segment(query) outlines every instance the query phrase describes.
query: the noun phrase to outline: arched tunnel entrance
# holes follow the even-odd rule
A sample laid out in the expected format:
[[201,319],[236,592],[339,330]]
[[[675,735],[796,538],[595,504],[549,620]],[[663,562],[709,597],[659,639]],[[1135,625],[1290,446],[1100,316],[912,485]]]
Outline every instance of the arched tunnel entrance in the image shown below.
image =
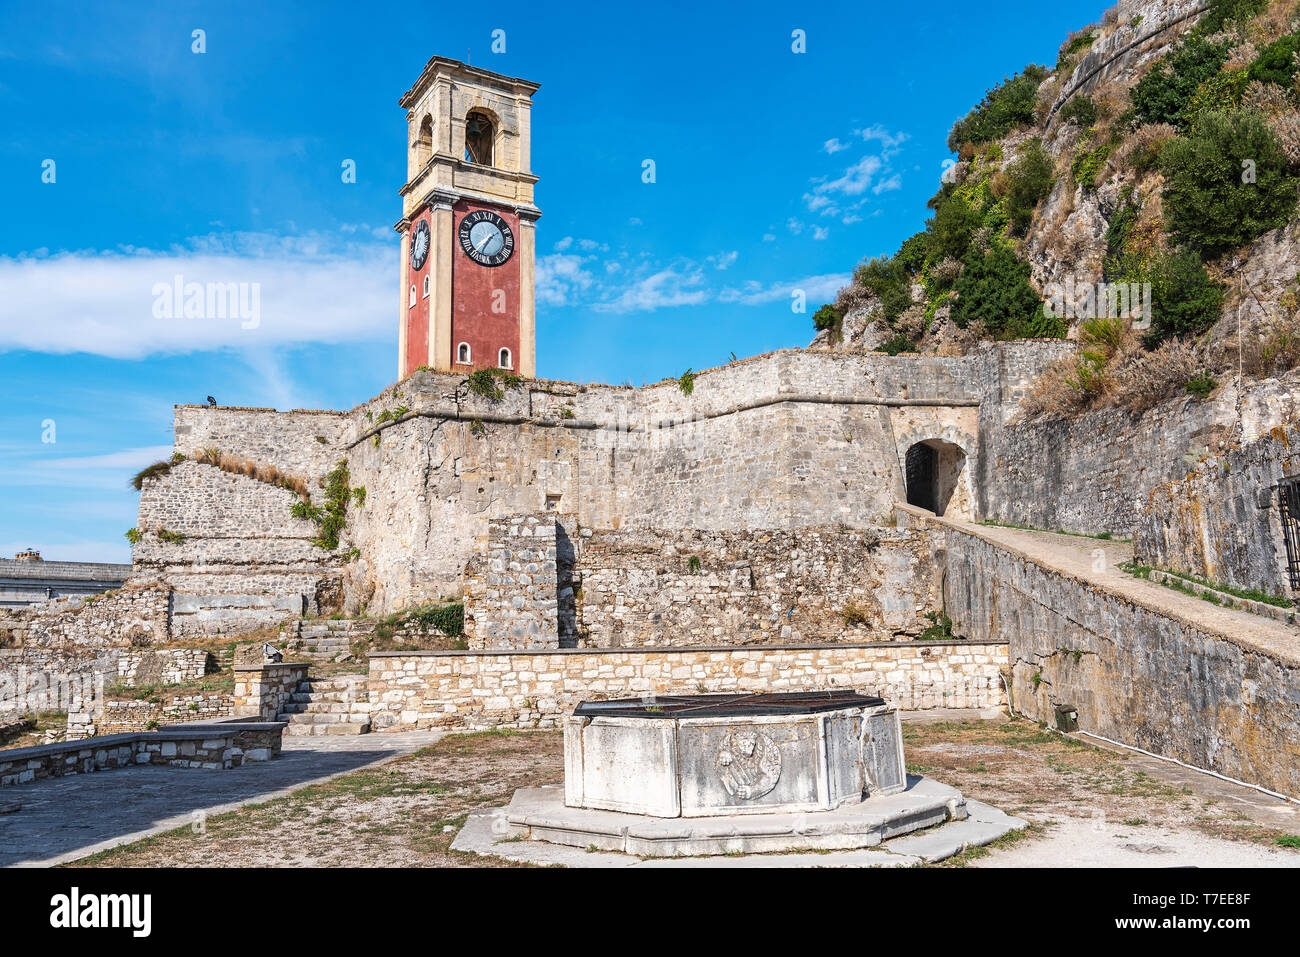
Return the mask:
[[929,510],[937,515],[943,515],[956,491],[965,463],[965,453],[958,445],[938,439],[927,439],[911,445],[906,452],[904,466],[906,497],[908,504]]

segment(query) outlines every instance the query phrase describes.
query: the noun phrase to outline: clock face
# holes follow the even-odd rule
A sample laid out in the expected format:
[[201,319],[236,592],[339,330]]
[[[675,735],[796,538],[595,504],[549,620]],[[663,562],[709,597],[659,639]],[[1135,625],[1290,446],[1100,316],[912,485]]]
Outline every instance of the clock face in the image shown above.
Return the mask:
[[427,260],[430,244],[430,235],[428,223],[424,221],[420,221],[413,230],[410,247],[410,260],[412,269],[417,271],[421,269]]
[[486,210],[476,210],[463,217],[458,228],[458,239],[464,253],[475,262],[485,266],[499,266],[508,261],[513,253],[516,241],[507,222],[497,214]]

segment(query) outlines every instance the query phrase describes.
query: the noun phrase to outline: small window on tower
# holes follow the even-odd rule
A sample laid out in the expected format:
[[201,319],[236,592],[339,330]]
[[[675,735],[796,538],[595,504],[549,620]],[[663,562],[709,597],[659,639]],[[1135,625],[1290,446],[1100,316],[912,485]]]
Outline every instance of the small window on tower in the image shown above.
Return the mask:
[[499,353],[499,367],[503,369],[512,369],[512,362],[511,351],[507,348],[502,348]]
[[430,294],[430,276],[426,275],[423,280],[423,297],[428,298]]
[[460,364],[471,364],[471,350],[468,343],[463,342],[459,344],[457,352],[457,362]]
[[467,116],[465,132],[465,160],[473,163],[490,166],[493,164],[494,129],[491,119],[482,112],[472,111]]
[[417,299],[417,293],[416,288],[413,284],[410,288],[409,299],[409,304],[412,308],[416,305]]

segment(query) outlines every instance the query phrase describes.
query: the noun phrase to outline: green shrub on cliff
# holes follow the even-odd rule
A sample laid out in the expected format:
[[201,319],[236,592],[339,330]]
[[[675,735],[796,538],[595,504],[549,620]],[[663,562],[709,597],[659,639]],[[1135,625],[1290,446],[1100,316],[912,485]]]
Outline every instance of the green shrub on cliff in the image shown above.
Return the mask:
[[1284,225],[1295,211],[1297,203],[1297,181],[1273,133],[1258,114],[1244,110],[1225,114],[1203,113],[1192,132],[1165,145],[1159,162],[1165,178],[1162,196],[1166,228],[1173,242],[1211,257],[1252,240],[1267,231]]
[[1017,256],[1012,247],[1000,242],[992,245],[986,253],[973,248],[966,257],[962,273],[956,284],[957,299],[949,313],[956,326],[964,329],[976,322],[981,322],[991,335],[999,339],[1030,337],[1060,337],[1066,331],[1061,320],[1043,315],[1041,300],[1030,282],[1030,266]]
[[1008,169],[1003,180],[1007,210],[1016,235],[1023,235],[1028,228],[1037,205],[1050,194],[1055,180],[1055,171],[1053,162],[1039,139],[1035,138],[1026,143],[1017,159]]
[[1185,125],[1185,111],[1200,85],[1218,74],[1227,56],[1229,47],[1226,42],[1212,42],[1197,34],[1191,34],[1170,54],[1162,59],[1136,84],[1131,94],[1131,106],[1138,125],[1145,123],[1168,123],[1176,126]]
[[1030,124],[1034,121],[1038,87],[1050,72],[1046,68],[1031,64],[1020,73],[1003,81],[1000,85],[987,91],[983,99],[969,114],[954,125],[948,136],[948,148],[956,153],[966,142],[977,145],[1001,138],[1014,129]]

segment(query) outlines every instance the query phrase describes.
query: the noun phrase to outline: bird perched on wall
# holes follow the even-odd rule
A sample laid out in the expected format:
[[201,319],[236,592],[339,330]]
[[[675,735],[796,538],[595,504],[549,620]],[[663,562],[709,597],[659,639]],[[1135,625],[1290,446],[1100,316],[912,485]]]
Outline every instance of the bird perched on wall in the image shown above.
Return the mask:
[[210,407],[216,407],[217,403],[214,397],[208,394],[207,398],[207,402]]

